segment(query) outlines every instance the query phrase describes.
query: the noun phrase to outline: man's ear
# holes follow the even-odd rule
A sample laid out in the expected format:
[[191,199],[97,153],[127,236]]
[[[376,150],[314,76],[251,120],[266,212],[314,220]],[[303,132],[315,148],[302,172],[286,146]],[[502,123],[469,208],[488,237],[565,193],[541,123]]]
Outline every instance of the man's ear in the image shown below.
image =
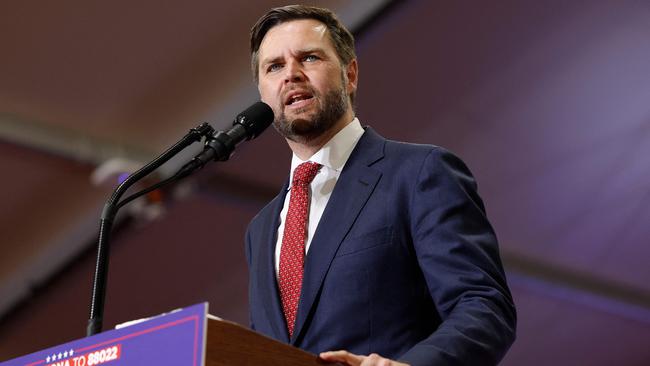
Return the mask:
[[346,68],[346,73],[348,85],[347,86],[348,93],[352,93],[356,92],[357,88],[358,80],[358,68],[357,59],[352,59]]

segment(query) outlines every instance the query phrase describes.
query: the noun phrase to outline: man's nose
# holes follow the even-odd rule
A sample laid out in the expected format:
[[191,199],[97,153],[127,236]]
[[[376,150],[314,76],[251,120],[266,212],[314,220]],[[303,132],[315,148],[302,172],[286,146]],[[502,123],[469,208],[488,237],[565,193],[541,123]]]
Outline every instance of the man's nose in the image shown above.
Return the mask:
[[294,82],[303,81],[305,77],[304,72],[303,74],[302,66],[299,62],[295,61],[291,61],[286,64],[285,71],[285,82]]

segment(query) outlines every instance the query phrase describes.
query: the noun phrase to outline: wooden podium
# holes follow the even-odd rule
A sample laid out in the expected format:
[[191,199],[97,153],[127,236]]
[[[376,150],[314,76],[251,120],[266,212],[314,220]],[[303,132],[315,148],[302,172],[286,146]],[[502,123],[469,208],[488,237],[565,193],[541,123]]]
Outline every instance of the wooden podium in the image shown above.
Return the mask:
[[1,363],[0,366],[94,366],[98,365],[141,366],[158,366],[275,365],[322,365],[326,363],[312,354],[259,334],[234,323],[210,316],[207,312],[208,303],[202,303],[149,319],[127,327],[107,331],[90,337],[84,338]]
[[219,365],[296,365],[318,365],[331,364],[318,359],[317,356],[302,350],[280,342],[245,328],[235,323],[221,320],[216,320],[209,318],[208,323],[207,351],[205,363],[206,366]]

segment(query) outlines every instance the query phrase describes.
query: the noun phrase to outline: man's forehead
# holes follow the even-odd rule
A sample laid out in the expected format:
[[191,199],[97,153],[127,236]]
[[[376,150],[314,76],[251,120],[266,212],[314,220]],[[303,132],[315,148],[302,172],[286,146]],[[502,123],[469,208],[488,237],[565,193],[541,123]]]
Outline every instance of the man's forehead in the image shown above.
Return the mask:
[[273,57],[273,54],[280,54],[288,47],[295,51],[320,48],[321,49],[332,46],[326,25],[314,19],[300,19],[298,20],[293,20],[276,25],[267,32],[262,41],[259,49],[260,55],[264,58],[269,57]]
[[275,25],[268,30],[263,40],[281,33],[309,35],[317,37],[322,37],[326,35],[327,29],[326,24],[314,19],[294,19],[296,20],[291,20]]

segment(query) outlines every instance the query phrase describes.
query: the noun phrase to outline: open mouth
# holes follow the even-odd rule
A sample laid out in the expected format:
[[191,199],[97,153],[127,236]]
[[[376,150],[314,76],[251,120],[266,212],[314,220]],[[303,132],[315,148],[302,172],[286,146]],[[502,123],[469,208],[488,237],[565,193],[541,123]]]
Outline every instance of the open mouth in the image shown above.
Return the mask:
[[294,94],[289,96],[285,102],[285,105],[290,106],[296,105],[301,105],[306,103],[306,101],[313,99],[313,95],[305,93],[300,93],[298,94]]

